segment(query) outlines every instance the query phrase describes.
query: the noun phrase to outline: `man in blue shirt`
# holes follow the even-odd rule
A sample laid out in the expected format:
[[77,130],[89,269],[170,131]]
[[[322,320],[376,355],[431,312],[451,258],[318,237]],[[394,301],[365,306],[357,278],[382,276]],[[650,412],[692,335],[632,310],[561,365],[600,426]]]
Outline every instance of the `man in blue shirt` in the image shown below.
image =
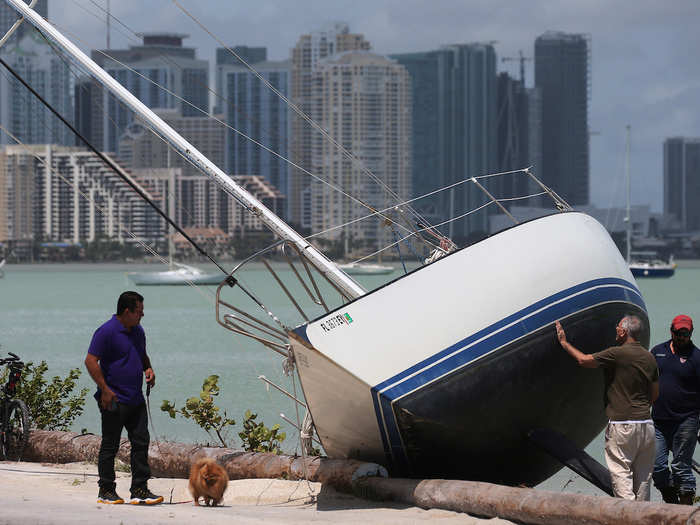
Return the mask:
[[155,385],[155,377],[146,349],[145,334],[140,322],[143,315],[143,297],[136,292],[128,291],[120,295],[117,306],[117,313],[95,331],[85,361],[88,371],[98,387],[95,395],[101,414],[102,440],[98,458],[99,488],[97,503],[117,504],[125,502],[116,492],[114,461],[119,448],[122,429],[126,427],[131,447],[131,467],[132,479],[130,504],[156,504],[163,501],[163,497],[155,495],[149,491],[147,484],[150,474],[148,459],[149,436],[145,401],[142,392],[143,377],[151,388]]
[[[692,505],[696,488],[696,483],[692,468],[692,458],[698,434],[698,419],[700,412],[700,351],[691,341],[693,326],[692,319],[685,315],[678,315],[673,320],[671,326],[671,339],[654,347],[651,352],[656,358],[660,374],[660,396],[653,405],[652,416],[655,425],[656,443],[656,456],[653,474],[654,484],[661,493],[665,502]],[[673,457],[669,471],[668,458],[670,451]]]

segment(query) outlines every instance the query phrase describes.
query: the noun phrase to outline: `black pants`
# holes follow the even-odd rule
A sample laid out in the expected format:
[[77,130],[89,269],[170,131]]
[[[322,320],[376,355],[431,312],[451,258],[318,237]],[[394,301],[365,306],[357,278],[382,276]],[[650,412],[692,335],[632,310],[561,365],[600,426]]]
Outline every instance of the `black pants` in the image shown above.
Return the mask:
[[148,449],[150,440],[147,423],[147,413],[145,404],[132,406],[119,403],[116,411],[108,411],[100,409],[102,422],[102,439],[98,458],[99,488],[107,490],[112,490],[116,489],[114,461],[119,448],[122,429],[126,428],[131,446],[131,455],[130,460],[132,480],[131,490],[146,485],[151,473],[148,463]]

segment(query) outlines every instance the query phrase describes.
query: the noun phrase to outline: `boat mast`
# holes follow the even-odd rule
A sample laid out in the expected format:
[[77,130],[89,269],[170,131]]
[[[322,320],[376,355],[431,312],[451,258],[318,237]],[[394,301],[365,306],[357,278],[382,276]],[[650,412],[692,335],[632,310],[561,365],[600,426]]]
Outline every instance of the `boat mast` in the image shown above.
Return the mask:
[[[168,212],[171,217],[175,217],[175,176],[171,167],[170,158],[171,152],[169,147],[167,150],[167,162],[168,184]],[[168,231],[168,243],[169,265],[169,271],[174,269],[173,261],[174,249],[174,228],[170,224]]]
[[625,219],[626,223],[626,259],[628,266],[631,261],[631,231],[632,227],[630,210],[631,192],[630,167],[629,165],[630,161],[630,132],[631,128],[629,124],[626,127],[626,141],[625,164],[626,188],[626,215]]
[[30,8],[21,0],[6,0],[7,4],[14,9],[29,22],[57,44],[76,61],[82,65],[94,78],[132,110],[153,129],[189,160],[203,173],[211,178],[227,193],[232,196],[260,219],[275,234],[294,243],[309,260],[336,285],[352,299],[364,295],[366,291],[298,233],[273,213],[251,194],[237,184],[232,179],[163,121],[125,88],[103,70],[51,25]]

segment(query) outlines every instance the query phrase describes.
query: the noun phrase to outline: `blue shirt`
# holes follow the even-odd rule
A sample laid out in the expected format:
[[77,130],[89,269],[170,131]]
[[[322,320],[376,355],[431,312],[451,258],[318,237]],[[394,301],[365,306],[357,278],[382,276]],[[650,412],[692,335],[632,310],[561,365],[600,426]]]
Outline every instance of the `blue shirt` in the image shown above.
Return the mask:
[[[105,381],[109,387],[116,395],[119,402],[129,405],[138,405],[145,402],[142,392],[144,361],[146,354],[145,332],[140,325],[135,325],[129,332],[114,314],[111,319],[99,327],[94,334],[88,352],[98,358]],[[101,393],[99,387],[94,397],[99,401]]]
[[697,415],[700,411],[700,350],[692,344],[690,350],[682,356],[677,352],[673,353],[670,346],[671,339],[654,347],[651,352],[656,359],[660,374],[659,381],[660,396],[653,405],[652,416],[654,420],[680,420],[692,415]]

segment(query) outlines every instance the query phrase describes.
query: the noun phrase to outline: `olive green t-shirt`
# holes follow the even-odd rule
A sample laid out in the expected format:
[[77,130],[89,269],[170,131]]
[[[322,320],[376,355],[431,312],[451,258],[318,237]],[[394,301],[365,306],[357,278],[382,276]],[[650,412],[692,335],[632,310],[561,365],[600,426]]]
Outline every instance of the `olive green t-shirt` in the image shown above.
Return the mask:
[[639,343],[635,342],[609,348],[600,352],[593,354],[594,358],[605,371],[606,389],[606,414],[610,421],[638,421],[650,419],[651,399],[651,384],[658,381],[659,375],[655,357]]

